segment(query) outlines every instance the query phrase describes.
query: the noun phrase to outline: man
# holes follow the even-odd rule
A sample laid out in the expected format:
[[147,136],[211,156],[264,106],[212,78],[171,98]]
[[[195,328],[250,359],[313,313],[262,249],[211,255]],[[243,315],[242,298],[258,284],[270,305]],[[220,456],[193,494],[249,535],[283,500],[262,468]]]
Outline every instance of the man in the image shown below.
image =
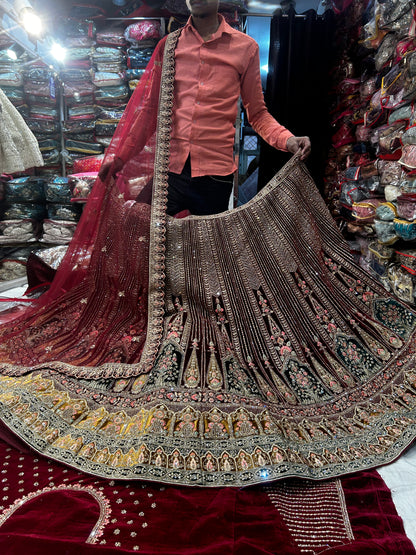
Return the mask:
[[[233,152],[238,101],[240,95],[251,126],[264,140],[277,149],[299,154],[302,160],[309,155],[311,147],[309,137],[296,137],[272,117],[265,106],[261,84],[258,45],[251,37],[232,28],[218,12],[219,0],[186,0],[191,15],[179,38],[175,52],[175,76],[173,117],[171,138],[167,213],[173,215],[187,209],[193,215],[209,215],[227,210],[233,183],[233,175],[236,169]],[[103,167],[99,174],[102,179],[106,176],[107,168]]]
[[174,214],[186,208],[196,215],[219,213],[227,209],[236,167],[233,157],[237,101],[240,94],[250,123],[255,131],[270,144],[278,149],[300,154],[304,160],[310,152],[310,141],[308,137],[295,137],[269,114],[265,105],[261,86],[258,45],[252,38],[230,27],[218,13],[218,0],[186,0],[191,16],[179,39],[175,53],[176,68],[175,79],[175,96],[169,181],[168,214]]

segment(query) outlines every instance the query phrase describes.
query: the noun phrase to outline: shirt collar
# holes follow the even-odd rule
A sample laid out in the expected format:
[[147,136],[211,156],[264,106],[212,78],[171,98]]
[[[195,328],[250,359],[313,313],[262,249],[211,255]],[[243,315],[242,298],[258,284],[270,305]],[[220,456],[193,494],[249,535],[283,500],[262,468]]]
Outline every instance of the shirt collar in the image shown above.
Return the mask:
[[[209,40],[213,40],[221,37],[223,33],[232,34],[233,28],[227,24],[224,18],[221,14],[218,14],[219,22],[219,26],[216,32],[212,34],[212,38]],[[191,30],[199,36],[198,32],[192,23],[192,17],[190,16],[184,28],[187,30]]]

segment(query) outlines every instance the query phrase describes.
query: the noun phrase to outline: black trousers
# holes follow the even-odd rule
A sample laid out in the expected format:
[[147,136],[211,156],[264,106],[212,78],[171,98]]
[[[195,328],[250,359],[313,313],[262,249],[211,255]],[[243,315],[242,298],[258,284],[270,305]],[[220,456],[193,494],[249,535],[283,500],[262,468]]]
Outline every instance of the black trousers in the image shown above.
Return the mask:
[[207,215],[219,213],[228,209],[228,204],[233,185],[233,174],[222,176],[210,175],[198,177],[191,177],[191,171],[190,158],[188,158],[181,174],[177,174],[169,172],[168,177],[168,195],[167,214],[174,215],[184,210],[188,210],[194,215]]

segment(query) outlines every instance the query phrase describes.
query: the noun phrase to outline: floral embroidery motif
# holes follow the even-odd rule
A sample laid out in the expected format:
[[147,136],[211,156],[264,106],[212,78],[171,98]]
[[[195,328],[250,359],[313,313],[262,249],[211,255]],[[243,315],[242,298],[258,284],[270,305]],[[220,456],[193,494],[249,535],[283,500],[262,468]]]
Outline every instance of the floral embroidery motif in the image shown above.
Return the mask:
[[177,385],[179,379],[180,367],[182,356],[177,347],[170,341],[165,344],[160,354],[156,360],[155,364],[148,377],[144,388],[146,391],[155,388],[171,385]]
[[198,342],[195,338],[192,343],[193,349],[184,374],[184,378],[185,386],[189,388],[194,388],[198,386],[200,381],[200,373],[198,359],[196,352],[198,348]]
[[217,409],[213,409],[211,412],[206,415],[206,419],[204,429],[205,429],[204,436],[207,439],[225,439],[229,437],[229,425],[228,420],[222,412]]
[[226,367],[227,387],[229,391],[242,395],[260,395],[259,390],[254,380],[242,366],[238,364],[236,360],[232,359],[226,361],[225,365]]
[[300,363],[293,359],[289,359],[286,364],[285,374],[299,400],[305,403],[312,403],[328,397],[328,393],[323,386],[312,373],[310,367]]
[[352,373],[359,379],[365,379],[370,374],[379,370],[380,364],[374,356],[360,345],[355,338],[342,335],[338,335],[336,339],[336,346],[338,355]]
[[416,317],[414,313],[407,309],[395,299],[391,298],[390,299],[378,300],[374,302],[374,315],[378,320],[381,323],[385,325],[394,332],[398,334],[402,338],[407,339],[414,328],[416,321]]
[[208,367],[207,380],[208,387],[213,390],[221,390],[223,383],[223,376],[216,358],[215,353],[215,348],[213,342],[210,342],[209,347],[210,355]]

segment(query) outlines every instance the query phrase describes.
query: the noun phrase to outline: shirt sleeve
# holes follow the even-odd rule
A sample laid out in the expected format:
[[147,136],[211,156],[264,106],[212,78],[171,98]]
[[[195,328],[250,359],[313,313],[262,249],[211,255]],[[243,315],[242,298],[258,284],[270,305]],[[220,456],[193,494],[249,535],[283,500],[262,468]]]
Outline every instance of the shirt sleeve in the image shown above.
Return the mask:
[[269,144],[275,148],[280,150],[287,151],[286,144],[288,139],[294,135],[283,126],[269,113],[265,104],[261,83],[259,56],[259,46],[254,42],[251,47],[247,68],[241,77],[241,96],[243,105],[246,111],[248,120],[253,129]]

